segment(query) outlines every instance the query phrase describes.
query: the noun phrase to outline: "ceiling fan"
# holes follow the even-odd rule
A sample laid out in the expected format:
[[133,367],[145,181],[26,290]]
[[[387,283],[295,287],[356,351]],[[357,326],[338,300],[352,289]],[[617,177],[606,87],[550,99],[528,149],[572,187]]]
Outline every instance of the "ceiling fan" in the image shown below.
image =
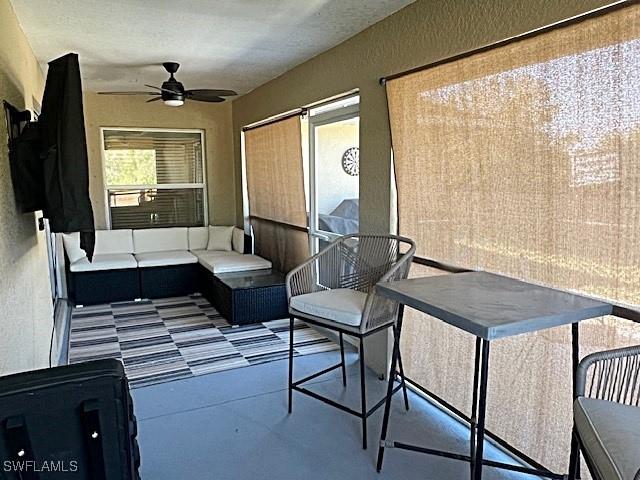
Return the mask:
[[235,91],[231,90],[213,89],[201,89],[185,90],[183,84],[174,78],[174,76],[181,64],[174,62],[166,62],[162,64],[171,77],[159,87],[144,84],[145,86],[158,91],[130,91],[108,92],[97,92],[103,95],[146,95],[155,97],[147,100],[147,103],[162,100],[166,106],[183,106],[185,100],[190,100],[206,102],[225,102],[225,97],[238,95]]

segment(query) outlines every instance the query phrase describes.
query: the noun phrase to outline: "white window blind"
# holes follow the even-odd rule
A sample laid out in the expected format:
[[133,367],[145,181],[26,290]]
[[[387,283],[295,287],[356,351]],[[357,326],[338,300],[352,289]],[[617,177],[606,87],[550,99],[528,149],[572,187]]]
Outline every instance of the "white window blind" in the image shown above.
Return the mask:
[[[397,180],[400,233],[416,240],[418,255],[466,268],[483,269],[530,281],[606,298],[638,308],[640,295],[640,5],[631,6],[388,81],[387,89]],[[536,460],[556,471],[566,471],[569,449],[572,404],[570,327],[563,327],[493,343],[487,427]],[[466,413],[470,411],[474,339],[436,320],[410,311],[405,326],[402,348],[407,374]],[[609,317],[581,323],[581,354],[640,342],[640,325],[619,318]],[[415,277],[444,273],[418,265],[412,270]]]
[[187,226],[205,225],[207,203],[204,170],[203,135],[202,131],[186,131],[103,129],[104,159],[104,174],[111,225],[112,229]]

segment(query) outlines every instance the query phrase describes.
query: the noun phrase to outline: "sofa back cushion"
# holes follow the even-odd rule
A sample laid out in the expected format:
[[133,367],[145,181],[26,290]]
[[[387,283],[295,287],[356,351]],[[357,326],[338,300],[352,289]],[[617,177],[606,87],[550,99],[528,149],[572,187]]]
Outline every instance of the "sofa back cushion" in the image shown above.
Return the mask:
[[189,250],[188,237],[188,229],[185,227],[175,227],[173,228],[166,228],[144,229],[134,230],[133,235],[134,253],[144,253],[170,251]]
[[[97,255],[123,254],[129,254],[133,253],[133,245],[132,230],[128,229],[122,230],[97,230],[94,254]],[[62,234],[63,243],[70,262],[74,263],[86,257],[86,253],[80,247],[80,238],[78,232]]]
[[244,230],[240,229],[241,228],[234,227],[232,237],[232,249],[238,253],[244,253],[244,242],[245,244]]
[[87,256],[86,255],[85,251],[80,248],[80,241],[78,231],[73,233],[66,233],[62,234],[63,243],[67,256],[71,264]]
[[189,250],[193,251],[196,250],[206,250],[207,248],[209,236],[209,227],[188,227],[188,236]]
[[132,229],[122,229],[120,230],[97,230],[96,232],[95,255],[116,254],[133,254],[133,244]]
[[207,250],[232,251],[232,237],[235,226],[209,226],[209,237],[207,246]]

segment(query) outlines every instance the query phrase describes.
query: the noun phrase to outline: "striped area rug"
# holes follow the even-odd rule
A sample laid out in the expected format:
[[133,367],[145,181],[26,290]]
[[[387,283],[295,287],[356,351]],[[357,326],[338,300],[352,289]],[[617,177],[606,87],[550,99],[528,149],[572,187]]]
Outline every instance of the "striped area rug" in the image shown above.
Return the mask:
[[[231,326],[199,293],[190,296],[108,304],[77,308],[72,313],[69,346],[69,363],[77,363],[96,359],[115,358],[123,362],[131,388],[143,386],[282,359],[288,357],[289,335],[289,320],[285,319],[242,326]],[[294,334],[294,351],[296,356],[333,350],[339,348],[336,344],[301,322],[296,322]]]

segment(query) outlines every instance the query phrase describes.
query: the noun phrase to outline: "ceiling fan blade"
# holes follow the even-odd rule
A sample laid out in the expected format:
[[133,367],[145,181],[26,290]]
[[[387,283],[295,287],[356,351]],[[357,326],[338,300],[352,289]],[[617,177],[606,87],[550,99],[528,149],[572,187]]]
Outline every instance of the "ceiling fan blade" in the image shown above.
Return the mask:
[[188,100],[205,102],[218,103],[224,102],[226,99],[222,97],[214,96],[208,96],[204,97],[196,96],[190,96],[192,97],[187,97]]
[[157,101],[162,100],[162,97],[160,96],[158,96],[156,97],[146,101],[146,103],[154,102]]
[[161,92],[165,92],[174,95],[177,93],[172,90],[170,90],[155,86],[145,84],[147,87],[159,90]]
[[191,95],[206,96],[217,96],[221,97],[230,96],[236,96],[238,93],[232,90],[216,89],[191,89],[185,92],[187,96]]
[[103,95],[160,95],[160,93],[154,92],[131,91],[130,91],[115,91],[111,92],[97,92],[98,94]]

